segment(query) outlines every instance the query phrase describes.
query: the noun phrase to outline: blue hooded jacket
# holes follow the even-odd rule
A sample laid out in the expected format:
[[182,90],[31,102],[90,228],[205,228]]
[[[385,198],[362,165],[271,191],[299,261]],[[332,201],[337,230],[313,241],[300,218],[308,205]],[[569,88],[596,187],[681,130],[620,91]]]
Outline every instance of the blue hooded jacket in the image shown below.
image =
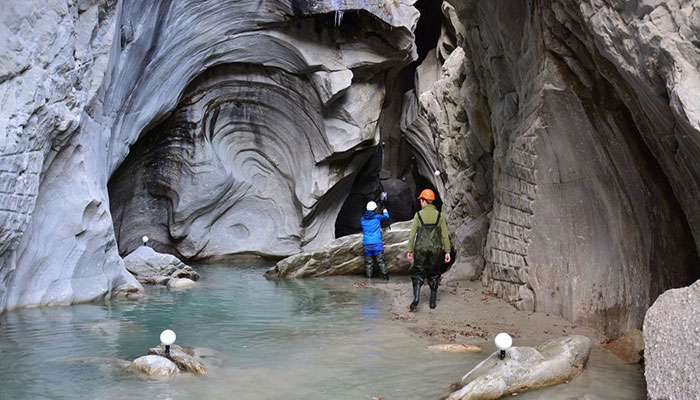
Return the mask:
[[363,245],[378,244],[381,246],[382,241],[381,234],[381,221],[389,219],[389,214],[385,210],[383,214],[378,214],[372,211],[366,211],[361,220],[361,224],[363,231]]

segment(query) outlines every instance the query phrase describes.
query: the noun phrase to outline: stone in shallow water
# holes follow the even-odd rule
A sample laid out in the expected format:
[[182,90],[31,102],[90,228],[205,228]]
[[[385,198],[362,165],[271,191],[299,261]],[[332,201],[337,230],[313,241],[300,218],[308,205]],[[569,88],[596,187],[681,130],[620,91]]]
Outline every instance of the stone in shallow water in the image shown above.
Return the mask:
[[433,345],[428,347],[429,349],[450,352],[478,352],[483,351],[481,347],[476,345],[462,344],[450,343],[452,344],[447,344]]
[[155,355],[163,357],[166,357],[177,365],[177,367],[184,371],[191,372],[201,375],[206,374],[206,371],[202,363],[196,360],[194,356],[194,352],[192,348],[175,345],[171,345],[169,354],[165,354],[165,348],[162,344],[157,347],[149,349],[149,355]]
[[181,289],[188,288],[196,284],[193,280],[186,278],[174,278],[169,280],[168,279],[167,286],[169,289]]
[[156,355],[147,355],[138,358],[133,361],[129,367],[130,370],[146,374],[152,376],[171,376],[180,373],[180,371],[175,363],[164,357]]
[[627,332],[620,338],[606,345],[605,348],[607,349],[624,361],[624,362],[633,364],[641,362],[643,358],[644,348],[643,332],[637,329],[634,329]]
[[567,382],[579,375],[589,357],[591,346],[591,340],[585,336],[573,335],[548,341],[534,348],[530,347],[514,347],[508,350],[505,360],[498,359],[498,352],[494,353],[464,376],[457,386],[462,388],[447,396],[447,400],[488,399],[498,399],[506,395],[532,390],[557,384]]

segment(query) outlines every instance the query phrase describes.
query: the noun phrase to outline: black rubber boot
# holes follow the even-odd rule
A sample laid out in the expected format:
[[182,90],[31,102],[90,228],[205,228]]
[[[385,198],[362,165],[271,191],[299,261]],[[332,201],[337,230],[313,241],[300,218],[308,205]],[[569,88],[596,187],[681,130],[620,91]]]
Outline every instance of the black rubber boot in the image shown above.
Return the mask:
[[437,289],[432,289],[431,287],[429,305],[430,309],[435,309],[436,307],[436,301],[437,293]]
[[412,303],[410,304],[409,309],[411,312],[415,312],[418,306],[420,298],[420,291],[422,283],[421,281],[414,279],[412,280],[413,284],[413,289],[414,299]]
[[437,277],[432,277],[428,279],[428,284],[430,288],[430,298],[429,305],[431,309],[435,309],[436,307],[437,290],[439,283],[439,276]]

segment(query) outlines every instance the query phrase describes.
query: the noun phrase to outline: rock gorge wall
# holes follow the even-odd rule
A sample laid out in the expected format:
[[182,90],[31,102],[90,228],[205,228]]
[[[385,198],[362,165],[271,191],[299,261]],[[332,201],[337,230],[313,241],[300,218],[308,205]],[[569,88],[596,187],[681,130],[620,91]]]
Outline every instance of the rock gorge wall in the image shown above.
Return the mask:
[[[26,2],[12,1],[3,6],[0,74],[0,123],[6,135],[2,141],[2,247],[0,251],[0,311],[20,306],[86,301],[143,290],[125,269],[118,252],[134,248],[142,234],[153,235],[155,247],[192,259],[230,256],[241,252],[277,256],[322,244],[333,238],[333,222],[358,167],[372,154],[380,136],[376,129],[387,75],[416,58],[412,33],[418,16],[410,1],[173,1],[53,0]],[[222,236],[223,229],[235,233],[235,240]]]
[[[212,259],[244,254],[276,257],[323,245],[332,239],[335,220],[356,177],[383,138],[391,178],[406,178],[410,163],[404,145],[413,146],[417,181],[428,181],[439,191],[462,265],[466,261],[492,290],[522,309],[555,313],[614,335],[641,325],[646,309],[665,289],[687,285],[700,276],[697,250],[699,242],[700,140],[700,6],[691,1],[543,0],[446,0],[441,7],[446,20],[436,47],[417,68],[415,83],[401,81],[401,68],[416,58],[413,33],[418,16],[412,0],[264,1],[11,0],[0,18],[0,92],[0,239],[0,311],[26,305],[78,302],[142,291],[119,257],[137,246],[142,235],[149,235],[155,248],[188,259]],[[398,95],[413,85],[400,106]],[[395,132],[400,108],[401,139]]]
[[[426,61],[417,76],[416,94],[407,94],[403,130],[420,153],[419,168],[439,188],[455,229],[456,244],[462,255],[485,260],[482,279],[494,292],[523,309],[555,313],[573,321],[600,328],[613,336],[641,326],[645,312],[657,296],[668,288],[688,285],[700,276],[697,252],[698,231],[696,198],[699,187],[697,158],[700,133],[699,85],[700,47],[698,42],[700,9],[697,2],[683,1],[481,1],[447,1],[442,4],[448,27],[432,61]],[[443,172],[438,179],[432,173],[435,168]]]

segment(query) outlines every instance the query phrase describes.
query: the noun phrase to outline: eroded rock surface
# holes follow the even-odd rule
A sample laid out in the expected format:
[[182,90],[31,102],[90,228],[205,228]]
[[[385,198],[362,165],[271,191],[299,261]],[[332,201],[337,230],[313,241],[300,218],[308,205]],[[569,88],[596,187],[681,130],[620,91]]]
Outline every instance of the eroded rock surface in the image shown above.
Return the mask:
[[278,257],[325,244],[333,238],[333,222],[357,171],[379,144],[377,125],[383,102],[386,74],[416,58],[412,34],[418,15],[412,0],[386,1],[302,2],[234,0],[211,2],[189,1],[11,1],[4,4],[0,24],[0,128],[7,133],[0,141],[1,188],[0,205],[0,310],[27,305],[70,303],[144,291],[118,257],[138,247],[142,235],[150,236],[155,249],[189,259],[212,259],[246,255]]
[[432,59],[427,57],[417,74],[416,93],[406,95],[402,128],[416,150],[416,160],[420,173],[438,189],[451,222],[456,220],[453,240],[462,257],[484,258],[483,283],[520,309],[556,313],[572,321],[597,327],[613,337],[641,326],[645,311],[664,289],[687,285],[700,276],[697,252],[697,216],[698,164],[692,161],[700,154],[697,97],[688,96],[690,88],[697,92],[700,55],[697,44],[698,6],[686,1],[637,1],[633,2],[552,0],[526,3],[448,0],[442,4],[448,23]]
[[[0,138],[0,311],[30,304],[35,305],[82,302],[106,297],[143,294],[142,286],[125,269],[117,253],[105,188],[94,183],[104,171],[105,148],[90,150],[101,131],[83,128],[85,121],[91,119],[88,111],[95,102],[108,75],[109,62],[117,21],[116,2],[77,2],[61,0],[13,1],[4,2],[0,21],[0,130],[4,134]],[[78,139],[84,129],[87,139]]]
[[567,382],[578,376],[587,362],[591,347],[591,340],[584,336],[574,335],[551,340],[536,347],[514,347],[508,350],[504,361],[498,358],[498,352],[494,353],[464,376],[458,385],[462,387],[448,396],[448,400],[463,400],[478,399],[482,400],[495,399],[508,395]]

